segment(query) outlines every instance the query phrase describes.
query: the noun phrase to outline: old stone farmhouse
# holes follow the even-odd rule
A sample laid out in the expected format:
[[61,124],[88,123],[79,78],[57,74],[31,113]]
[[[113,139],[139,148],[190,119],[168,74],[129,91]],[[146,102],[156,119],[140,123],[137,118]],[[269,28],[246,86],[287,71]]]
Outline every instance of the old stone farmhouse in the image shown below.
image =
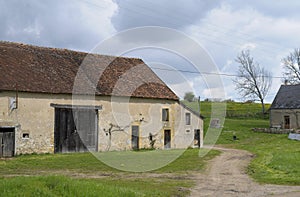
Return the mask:
[[270,108],[270,126],[274,128],[291,129],[295,129],[300,128],[300,84],[296,85],[281,85],[281,86]]
[[202,147],[203,123],[201,116],[180,103],[178,98],[175,94],[141,59],[109,56],[93,54],[87,59],[88,54],[64,49],[47,48],[8,42],[0,42],[0,144],[0,157],[7,157],[22,153],[48,153],[94,151],[128,150],[153,147],[157,149],[184,148],[191,146]]

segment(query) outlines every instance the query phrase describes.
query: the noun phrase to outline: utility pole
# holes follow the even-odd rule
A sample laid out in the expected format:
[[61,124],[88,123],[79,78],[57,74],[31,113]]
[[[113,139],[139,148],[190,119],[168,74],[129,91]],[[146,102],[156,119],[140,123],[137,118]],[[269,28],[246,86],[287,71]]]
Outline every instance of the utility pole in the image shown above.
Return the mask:
[[200,101],[200,95],[198,98],[198,104],[199,114],[201,114]]

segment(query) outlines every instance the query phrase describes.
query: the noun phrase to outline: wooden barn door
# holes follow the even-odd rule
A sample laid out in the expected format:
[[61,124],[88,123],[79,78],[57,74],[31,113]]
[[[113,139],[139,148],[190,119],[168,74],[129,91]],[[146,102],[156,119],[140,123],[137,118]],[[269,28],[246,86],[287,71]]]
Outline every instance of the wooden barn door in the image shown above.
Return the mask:
[[15,144],[15,129],[13,128],[0,128],[0,146],[1,144],[0,151],[0,157],[12,157],[14,156]]
[[93,151],[97,151],[97,126],[98,114],[97,110],[91,109],[83,109],[61,108],[55,108],[55,129],[54,133],[55,145],[55,153],[62,152],[84,152],[89,150]]
[[284,129],[290,129],[290,116],[284,116]]

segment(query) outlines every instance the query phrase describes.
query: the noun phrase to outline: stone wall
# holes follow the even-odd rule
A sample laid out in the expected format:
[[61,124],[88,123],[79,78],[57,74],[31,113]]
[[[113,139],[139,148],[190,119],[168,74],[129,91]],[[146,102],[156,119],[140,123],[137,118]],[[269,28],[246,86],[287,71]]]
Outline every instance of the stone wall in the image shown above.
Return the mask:
[[252,130],[255,132],[260,132],[274,134],[284,134],[295,133],[298,132],[293,129],[288,129],[272,128],[253,128]]
[[275,128],[284,128],[284,118],[285,116],[289,116],[290,118],[290,127],[291,129],[300,128],[300,109],[271,109],[270,112],[270,127]]
[[[150,148],[149,134],[151,133],[155,142],[154,147],[160,149],[164,149],[164,130],[171,130],[171,148],[186,148],[192,144],[194,133],[194,129],[201,129],[201,136],[203,135],[203,121],[192,114],[192,125],[184,125],[186,109],[182,108],[176,101],[157,99],[149,99],[113,97],[102,96],[92,97],[73,97],[72,101],[72,95],[30,93],[18,92],[18,98],[17,109],[10,109],[10,98],[15,98],[17,93],[5,91],[0,93],[0,126],[8,126],[15,127],[15,150],[16,154],[33,153],[54,153],[54,124],[55,110],[49,104],[74,105],[81,105],[102,106],[102,109],[98,111],[99,116],[98,129],[98,151],[117,150],[128,150],[132,148],[131,141],[131,130],[133,125],[139,126],[139,148]],[[162,108],[169,108],[169,122],[162,121]],[[107,132],[113,124],[111,135]]]

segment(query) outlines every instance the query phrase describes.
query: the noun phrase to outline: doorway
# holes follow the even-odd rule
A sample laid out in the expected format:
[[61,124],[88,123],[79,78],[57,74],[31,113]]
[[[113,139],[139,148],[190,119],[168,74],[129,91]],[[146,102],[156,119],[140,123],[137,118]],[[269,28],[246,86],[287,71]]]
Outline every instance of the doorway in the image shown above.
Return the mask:
[[54,152],[57,153],[72,152],[76,152],[97,151],[98,115],[98,111],[94,109],[72,108],[55,108],[55,124],[54,139],[55,143]]
[[0,157],[13,157],[15,152],[15,128],[13,127],[9,127],[5,128],[1,127],[0,130]]
[[194,132],[194,146],[198,147],[199,149],[200,147],[200,141],[201,143],[200,138],[200,129],[195,129]]
[[164,148],[166,149],[170,149],[171,147],[171,130],[164,130]]
[[288,116],[284,116],[284,129],[290,129],[290,117]]
[[132,132],[131,139],[132,149],[134,150],[138,150],[139,148],[139,126],[132,126]]

